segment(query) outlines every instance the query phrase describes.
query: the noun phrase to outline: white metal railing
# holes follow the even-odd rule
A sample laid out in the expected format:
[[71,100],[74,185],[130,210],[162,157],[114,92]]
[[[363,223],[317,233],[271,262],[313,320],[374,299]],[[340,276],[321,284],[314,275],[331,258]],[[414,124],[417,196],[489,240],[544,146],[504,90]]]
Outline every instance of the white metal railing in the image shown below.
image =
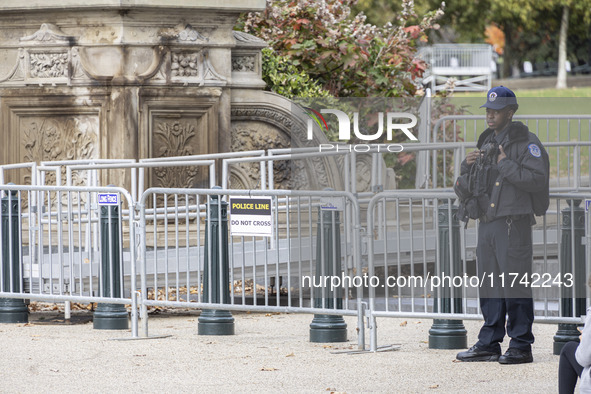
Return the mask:
[[[452,89],[456,91],[485,91],[491,88],[493,68],[493,59],[492,46],[480,44],[436,44],[429,47],[424,47],[419,50],[418,56],[429,64],[428,76],[422,80],[424,84],[430,84],[433,91]],[[452,85],[450,87],[450,80],[453,80]]]

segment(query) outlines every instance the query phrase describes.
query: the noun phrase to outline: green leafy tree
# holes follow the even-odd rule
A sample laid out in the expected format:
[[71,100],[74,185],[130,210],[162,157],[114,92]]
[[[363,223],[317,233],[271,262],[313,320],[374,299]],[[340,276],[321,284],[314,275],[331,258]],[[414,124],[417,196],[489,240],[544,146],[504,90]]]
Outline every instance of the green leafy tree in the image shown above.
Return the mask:
[[[446,11],[441,23],[452,27],[457,34],[455,42],[483,42],[485,26],[494,23],[499,26],[505,34],[503,73],[505,77],[519,73],[519,66],[524,60],[537,61],[552,59],[556,60],[559,56],[560,34],[561,26],[564,33],[562,59],[568,59],[568,45],[568,31],[572,28],[572,35],[578,45],[571,44],[570,49],[573,54],[581,46],[579,42],[591,39],[590,22],[591,0],[475,0],[455,0],[446,5]],[[436,5],[438,0],[425,0],[430,7]],[[567,11],[566,25],[561,21],[566,8]],[[591,59],[591,49],[588,49],[589,56]]]
[[[438,28],[436,21],[443,14],[442,10],[428,12],[423,16],[418,16],[412,0],[402,1],[394,23],[386,23],[382,28],[368,22],[365,15],[352,9],[357,0],[269,0],[265,12],[245,14],[238,22],[236,28],[266,40],[272,49],[263,51],[263,77],[271,90],[288,97],[323,97],[327,93],[332,97],[414,97],[418,91],[417,83],[426,68],[426,64],[415,56],[418,43],[427,41],[427,31]],[[414,161],[402,154],[391,163],[400,181],[414,179]],[[329,138],[336,136],[328,133]],[[409,181],[407,186],[415,183]]]
[[266,83],[269,90],[289,98],[300,97],[318,98],[319,97],[329,97],[330,93],[322,88],[321,84],[313,79],[304,71],[295,66],[288,57],[279,55],[272,48],[266,48],[262,50],[262,69],[263,79]]
[[351,7],[356,0],[269,0],[265,12],[248,14],[238,23],[238,28],[266,40],[279,56],[287,56],[293,64],[304,71],[335,97],[356,97],[377,96],[388,97],[413,96],[417,90],[415,83],[423,74],[427,64],[415,57],[417,42],[427,40],[426,31],[437,27],[435,20],[443,14],[441,10],[427,13],[418,24],[410,24],[409,21],[418,19],[411,0],[404,0],[397,25],[388,24],[381,28],[366,22],[365,14],[352,14]]
[[397,14],[402,10],[402,5],[400,1],[384,0],[358,0],[357,3],[352,6],[352,11],[356,14],[362,13],[367,16],[367,20],[368,22],[377,26],[384,26],[389,22],[396,25],[398,19]]

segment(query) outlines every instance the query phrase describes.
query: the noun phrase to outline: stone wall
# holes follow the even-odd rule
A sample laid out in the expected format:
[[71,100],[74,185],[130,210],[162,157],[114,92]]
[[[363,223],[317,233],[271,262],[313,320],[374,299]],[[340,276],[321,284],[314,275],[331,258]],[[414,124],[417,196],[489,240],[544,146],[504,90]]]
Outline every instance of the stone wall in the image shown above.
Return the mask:
[[[26,2],[7,1],[0,4],[0,131],[3,143],[0,149],[0,164],[100,158],[131,159],[194,155],[229,151],[291,146],[290,128],[292,124],[290,102],[281,97],[263,92],[260,49],[267,45],[253,36],[231,30],[241,12],[264,10],[265,0],[190,1],[186,0],[96,0],[84,5],[72,0],[35,0]],[[171,168],[151,171],[146,186],[198,187],[206,184],[206,172],[198,169]],[[106,171],[101,174],[101,184],[129,185],[129,171]],[[241,179],[245,188],[254,186],[248,179],[253,175],[244,166],[233,169],[233,179]],[[7,181],[26,182],[31,175],[24,171],[7,175]],[[318,186],[337,186],[328,176]],[[323,162],[321,170],[329,174],[334,165]]]

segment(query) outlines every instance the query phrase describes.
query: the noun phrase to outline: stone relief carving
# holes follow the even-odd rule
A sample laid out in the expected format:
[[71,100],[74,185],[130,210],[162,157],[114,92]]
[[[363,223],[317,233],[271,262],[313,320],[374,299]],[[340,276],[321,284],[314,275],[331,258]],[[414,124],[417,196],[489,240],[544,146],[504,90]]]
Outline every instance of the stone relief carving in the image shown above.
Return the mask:
[[[232,151],[238,151],[289,148],[291,144],[288,136],[268,123],[258,122],[238,121],[232,123]],[[313,167],[317,164],[322,165],[322,163],[314,163],[315,160],[308,161],[304,160],[276,160],[273,166],[273,181],[275,189],[306,189],[310,184],[310,178],[308,174],[309,167]],[[260,181],[260,165],[256,163],[242,163],[233,167],[230,176],[230,188],[258,188]],[[319,168],[319,173],[325,172]]]
[[[290,147],[289,139],[281,134],[280,132],[269,125],[261,122],[232,122],[232,151],[241,151],[284,148]],[[260,167],[259,163],[241,163],[235,166],[241,170],[230,177],[230,182],[239,180],[238,184],[250,188],[256,188],[260,182]],[[291,177],[291,169],[288,161],[277,161],[274,167],[274,181],[276,188],[289,189],[293,185]],[[233,188],[239,185],[229,184]]]
[[181,31],[177,36],[179,41],[193,41],[193,42],[198,40],[209,41],[209,38],[207,38],[202,35],[189,24],[187,24],[184,30]]
[[47,118],[33,117],[23,121],[21,128],[22,132],[22,140],[25,152],[25,161],[48,161],[82,159],[90,159],[99,157],[96,149],[98,137],[98,116],[78,115],[76,116],[56,116]]
[[357,192],[367,192],[371,191],[371,186],[372,178],[371,174],[372,164],[372,157],[368,155],[360,155],[357,157],[356,176],[356,188]]
[[[296,160],[288,164],[290,173],[285,176],[280,174],[275,177],[276,188],[280,188],[277,184],[283,180],[290,180],[286,183],[293,189],[306,189],[312,186],[321,189],[332,186],[327,170],[325,159],[318,157],[314,157],[306,160]],[[240,120],[244,121],[253,122],[258,128],[259,123],[253,121],[260,121],[262,125],[269,124],[291,136],[288,147],[301,147],[307,145],[300,141],[294,140],[294,135],[305,135],[305,130],[300,130],[294,133],[295,124],[292,116],[270,108],[250,107],[233,107],[231,112],[233,123],[233,130],[235,122]],[[240,145],[240,150],[259,149],[263,148],[250,148]],[[257,127],[251,133],[256,134],[260,132]]]
[[84,69],[83,65],[82,67],[79,51],[80,50],[76,47],[72,49],[71,55],[72,63],[72,74],[71,76],[72,80],[89,80],[89,76]]
[[163,61],[161,67],[155,74],[153,80],[156,81],[164,81],[168,80],[172,82],[182,83],[185,85],[192,83],[200,85],[215,86],[225,86],[227,82],[225,78],[218,74],[209,60],[207,49],[202,51],[182,52],[172,52],[170,55],[170,70],[167,69],[167,62]]
[[[153,157],[164,157],[194,155],[194,149],[192,144],[197,134],[195,130],[195,126],[186,121],[159,121],[156,125],[154,132],[153,151]],[[154,169],[154,186],[159,187],[183,187],[188,188],[195,187],[201,175],[200,167],[195,166],[185,167],[165,167]]]
[[234,38],[238,44],[254,45],[259,46],[263,46],[261,47],[267,46],[267,43],[263,40],[257,37],[247,33],[238,31],[232,31]]
[[193,148],[189,145],[191,141],[196,135],[194,126],[186,123],[182,123],[178,121],[172,122],[161,122],[157,124],[157,128],[154,132],[154,135],[159,138],[155,139],[160,142],[157,144],[158,148],[154,150],[155,157],[165,157],[191,155],[193,154]]
[[20,38],[20,41],[26,42],[35,41],[43,42],[64,43],[71,43],[74,41],[74,37],[66,35],[60,28],[53,24],[49,23],[44,23],[37,32],[31,35]]
[[285,114],[268,108],[246,107],[233,107],[231,111],[232,118],[236,119],[240,118],[258,120],[269,122],[278,126],[287,131],[291,130],[293,123],[293,119]]
[[229,187],[233,189],[242,189],[240,190],[248,189],[252,189],[256,183],[253,186],[252,174],[247,172],[242,168],[238,166],[233,166],[230,173],[229,182]]
[[15,65],[6,77],[0,77],[0,83],[4,83],[4,82],[8,83],[15,82],[17,83],[25,81],[24,60],[25,56],[25,52],[21,47],[18,51],[18,53]]
[[[60,116],[44,117],[36,116],[21,118],[21,145],[24,149],[24,160],[30,162],[86,159],[91,160],[99,157],[98,144],[99,124],[98,115],[72,115],[70,116]],[[86,171],[72,171],[73,186],[86,185]],[[46,176],[46,184],[55,184],[55,173],[49,171]],[[30,183],[30,174],[26,174],[25,182]],[[65,167],[62,171],[62,180],[66,179]]]
[[30,74],[32,78],[59,78],[68,76],[68,70],[69,56],[67,52],[60,52],[56,53],[29,53],[29,58]]
[[256,72],[255,64],[256,66],[256,55],[252,55],[248,56],[232,56],[232,72]]
[[202,35],[194,28],[190,24],[186,24],[184,28],[180,27],[166,29],[161,31],[159,34],[159,36],[165,39],[171,40],[175,39],[181,42],[188,43],[200,41],[208,42],[209,38]]
[[197,53],[172,53],[171,72],[171,76],[176,77],[199,77],[199,68],[198,70],[200,53],[196,52]]
[[[57,26],[46,23],[34,34],[20,38],[23,47],[18,49],[19,54],[15,59],[15,63],[8,75],[0,75],[0,85],[23,85],[28,83],[43,84],[64,84],[87,85],[97,80],[104,81],[120,75],[132,80],[137,79],[140,83],[158,85],[174,83],[180,83],[184,85],[195,84],[202,86],[227,86],[227,78],[218,73],[210,59],[208,48],[202,48],[203,43],[209,42],[209,38],[205,37],[190,25],[160,33],[161,38],[174,38],[172,46],[144,47],[134,48],[134,56],[143,56],[142,69],[138,71],[137,66],[132,64],[114,47],[74,46],[77,41],[76,37],[66,35]],[[242,67],[248,69],[256,69],[256,58],[240,60]],[[192,51],[186,49],[189,43],[201,43],[200,48]],[[185,50],[175,47],[175,43],[184,45]],[[145,56],[150,56],[151,63],[146,61]],[[52,48],[43,50],[44,45]],[[247,60],[254,64],[249,65]]]
[[203,75],[204,84],[209,85],[226,85],[226,79],[217,72],[211,63],[209,56],[209,51],[204,49],[203,53],[204,77]]

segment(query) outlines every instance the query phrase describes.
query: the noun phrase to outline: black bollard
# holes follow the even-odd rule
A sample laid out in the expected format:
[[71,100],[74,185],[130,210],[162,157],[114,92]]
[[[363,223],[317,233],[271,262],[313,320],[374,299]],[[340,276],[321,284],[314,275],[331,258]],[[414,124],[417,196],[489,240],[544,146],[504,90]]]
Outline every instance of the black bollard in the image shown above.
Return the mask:
[[[562,215],[560,250],[560,271],[561,279],[565,281],[565,274],[571,274],[574,287],[560,286],[561,297],[560,314],[564,317],[578,317],[586,314],[586,289],[585,248],[581,241],[585,235],[585,214],[584,209],[580,207],[581,200],[566,200],[569,206],[561,211]],[[558,329],[554,337],[553,354],[558,356],[562,348],[567,342],[572,341],[578,342],[580,333],[577,329],[577,324],[559,324]],[[574,259],[574,273],[573,270],[573,257]],[[573,236],[574,238],[574,251],[573,248]]]
[[[20,252],[21,246],[19,242],[20,225],[19,216],[19,199],[16,191],[8,191],[6,196],[1,199],[1,210],[2,218],[1,222],[2,230],[2,279],[3,292],[17,293],[21,292],[20,262]],[[28,309],[23,299],[4,298],[0,298],[0,323],[28,323]]]
[[[220,196],[212,194],[209,205],[209,224],[206,219],[203,285],[203,298],[205,303],[230,304],[230,293],[228,239],[228,224],[227,211],[228,203],[220,200]],[[198,335],[235,335],[235,330],[234,318],[229,310],[215,310],[207,309],[202,311],[198,319]],[[221,256],[220,253],[220,230],[221,232]],[[221,187],[214,187],[215,190]],[[211,251],[211,258],[208,256]]]
[[[316,269],[316,278],[337,276],[341,277],[342,273],[341,264],[341,252],[339,212],[326,210],[319,210],[317,238]],[[315,314],[310,326],[310,342],[320,343],[337,342],[347,342],[347,326],[342,315]],[[342,294],[343,290],[341,287],[333,289],[324,287],[314,287],[314,308],[342,309]]]
[[[443,204],[438,207],[438,214],[439,230],[438,234],[440,249],[439,247],[440,270],[437,274],[441,279],[444,275],[449,276],[461,274],[460,233],[460,225],[456,214],[459,207],[451,205],[452,220],[451,223],[451,243],[450,245],[449,222],[449,212],[450,208],[448,204]],[[429,348],[434,349],[461,349],[467,347],[467,331],[464,326],[462,320],[440,319],[434,319],[431,329],[429,331]],[[456,296],[452,298],[451,287],[442,286],[439,290],[438,297],[434,299],[434,312],[438,311],[438,301],[441,301],[441,313],[452,313],[452,304],[454,313],[462,313],[462,288],[455,289]],[[450,262],[450,246],[451,248],[452,259]]]
[[[101,264],[102,276],[101,285],[103,297],[121,298],[121,272],[122,268],[120,256],[120,205],[115,206],[100,206],[101,246]],[[113,330],[124,329],[128,329],[128,313],[124,305],[120,304],[104,303],[99,303],[93,315],[93,329],[108,329]]]

